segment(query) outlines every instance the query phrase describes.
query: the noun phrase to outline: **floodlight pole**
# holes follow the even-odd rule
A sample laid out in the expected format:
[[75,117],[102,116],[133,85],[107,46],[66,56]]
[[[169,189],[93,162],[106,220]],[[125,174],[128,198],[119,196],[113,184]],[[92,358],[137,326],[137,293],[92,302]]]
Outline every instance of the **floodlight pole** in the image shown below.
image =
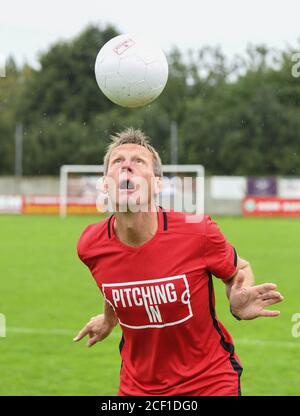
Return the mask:
[[60,167],[60,190],[59,209],[60,217],[65,218],[67,215],[67,180],[68,172],[66,167],[65,165]]
[[177,122],[175,121],[171,121],[170,131],[171,131],[170,141],[171,159],[171,164],[176,165],[178,164],[178,129]]
[[23,172],[22,166],[22,162],[23,156],[22,157],[23,151],[23,128],[22,124],[18,123],[16,126],[15,135],[15,176],[17,177],[21,177]]

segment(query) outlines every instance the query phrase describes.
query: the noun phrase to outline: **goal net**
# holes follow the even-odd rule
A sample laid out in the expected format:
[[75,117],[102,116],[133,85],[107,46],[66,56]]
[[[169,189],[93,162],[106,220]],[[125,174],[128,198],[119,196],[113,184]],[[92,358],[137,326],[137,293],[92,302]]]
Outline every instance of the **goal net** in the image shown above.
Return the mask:
[[[65,217],[70,214],[85,214],[110,213],[110,208],[102,202],[101,195],[102,190],[101,186],[104,168],[103,165],[62,165],[60,171],[60,193],[59,197],[60,211],[60,216]],[[171,209],[178,211],[184,211],[193,214],[203,214],[204,210],[204,167],[201,165],[163,165],[163,181],[162,191],[157,197],[157,204],[163,206],[166,210]]]

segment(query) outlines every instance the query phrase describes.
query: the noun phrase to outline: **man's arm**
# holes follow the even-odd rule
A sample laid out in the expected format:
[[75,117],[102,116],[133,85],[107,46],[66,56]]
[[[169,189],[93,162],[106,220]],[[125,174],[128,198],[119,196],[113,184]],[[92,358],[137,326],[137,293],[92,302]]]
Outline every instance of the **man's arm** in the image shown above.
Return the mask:
[[266,283],[254,286],[254,276],[249,262],[238,257],[237,264],[237,270],[230,280],[226,282],[226,290],[227,296],[230,302],[230,307],[233,314],[241,319],[246,320],[254,319],[258,317],[274,317],[280,315],[280,311],[276,311],[265,309],[266,307],[280,302],[283,300],[283,296],[277,290],[277,285],[272,283]]
[[104,303],[104,313],[91,318],[89,322],[82,328],[78,334],[73,340],[75,341],[79,341],[87,335],[89,335],[89,339],[86,345],[89,347],[96,343],[101,341],[107,337],[118,323],[118,319],[111,305],[105,300]]
[[113,327],[117,325],[118,321],[118,319],[116,314],[113,308],[110,303],[106,300],[105,301],[104,310],[104,314],[105,320],[113,326]]
[[229,300],[230,298],[231,288],[235,282],[235,278],[237,277],[239,271],[242,270],[245,272],[245,279],[243,283],[243,287],[253,286],[255,281],[251,266],[249,262],[239,257],[237,259],[237,269],[235,273],[231,278],[230,280],[226,282],[226,293]]

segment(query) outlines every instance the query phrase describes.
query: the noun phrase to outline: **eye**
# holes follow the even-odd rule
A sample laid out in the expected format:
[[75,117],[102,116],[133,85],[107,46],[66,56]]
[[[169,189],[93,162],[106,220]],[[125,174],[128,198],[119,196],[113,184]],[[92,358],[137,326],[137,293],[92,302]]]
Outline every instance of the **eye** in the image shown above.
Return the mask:
[[114,163],[119,163],[122,161],[120,160],[122,159],[118,158],[116,159],[115,159],[113,163],[116,164]]
[[141,159],[137,159],[137,161],[136,159],[137,163],[143,163],[145,162]]

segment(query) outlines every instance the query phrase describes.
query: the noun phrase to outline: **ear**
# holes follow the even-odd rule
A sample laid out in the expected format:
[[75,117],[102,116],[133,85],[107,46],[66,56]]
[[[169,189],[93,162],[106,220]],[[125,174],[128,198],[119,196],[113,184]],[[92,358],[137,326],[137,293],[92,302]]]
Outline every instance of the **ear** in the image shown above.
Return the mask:
[[156,195],[162,192],[163,185],[162,178],[160,177],[155,177],[154,180],[154,194]]
[[108,193],[108,187],[107,178],[108,177],[104,176],[100,179],[102,179],[100,183],[100,184],[99,188],[101,192],[106,193]]

